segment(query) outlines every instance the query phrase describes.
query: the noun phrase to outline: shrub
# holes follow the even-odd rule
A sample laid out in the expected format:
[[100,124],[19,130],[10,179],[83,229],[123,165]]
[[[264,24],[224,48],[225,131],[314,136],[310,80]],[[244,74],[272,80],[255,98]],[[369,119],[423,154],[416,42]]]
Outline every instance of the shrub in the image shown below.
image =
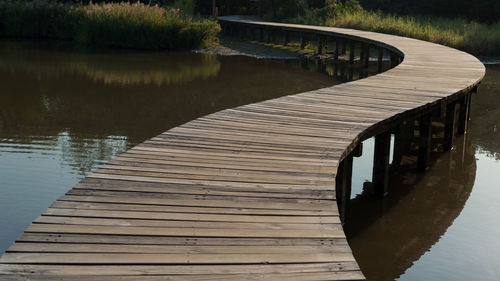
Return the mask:
[[302,15],[285,20],[297,23],[342,27],[400,35],[438,43],[463,50],[476,55],[494,55],[498,56],[500,53],[500,23],[492,24],[480,23],[463,19],[453,19],[423,16],[399,16],[378,11],[366,11],[356,0],[351,0],[344,3],[339,3],[331,4],[319,9],[314,9],[308,10]]
[[93,4],[85,5],[78,5],[64,4],[42,0],[28,2],[6,1],[0,0],[0,36],[32,38],[70,39],[78,42],[92,45],[147,49],[186,49],[195,48],[215,39],[220,27],[214,20],[194,19],[182,13],[177,9],[166,9],[155,6],[151,7],[140,3]]

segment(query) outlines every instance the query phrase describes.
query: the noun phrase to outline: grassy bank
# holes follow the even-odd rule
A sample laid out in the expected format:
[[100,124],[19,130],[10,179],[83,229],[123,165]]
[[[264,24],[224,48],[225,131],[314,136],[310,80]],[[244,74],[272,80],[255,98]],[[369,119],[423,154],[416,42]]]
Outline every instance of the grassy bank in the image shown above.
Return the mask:
[[0,37],[47,39],[67,39],[90,45],[145,49],[188,49],[197,48],[215,39],[220,29],[219,25],[214,20],[197,19],[184,15],[177,9],[167,9],[149,6],[137,3],[75,5],[52,2],[47,0],[23,1],[10,1],[0,0]]
[[400,35],[438,43],[466,51],[475,55],[484,56],[500,56],[500,22],[495,24],[487,24],[470,21],[463,19],[449,19],[433,17],[411,16],[399,16],[385,13],[378,11],[369,11],[362,8],[357,1],[348,1],[345,3],[340,3],[331,5],[318,9],[308,9],[296,17],[284,19],[283,21],[296,23],[343,27]]

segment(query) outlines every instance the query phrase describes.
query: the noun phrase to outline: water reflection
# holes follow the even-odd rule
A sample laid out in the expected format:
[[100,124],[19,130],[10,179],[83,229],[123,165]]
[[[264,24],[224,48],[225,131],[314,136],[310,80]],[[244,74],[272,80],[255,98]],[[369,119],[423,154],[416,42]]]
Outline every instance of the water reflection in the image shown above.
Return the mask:
[[500,136],[497,128],[500,124],[500,66],[488,66],[486,76],[481,85],[478,94],[473,97],[471,122],[468,135],[457,140],[458,145],[454,150],[448,153],[434,155],[436,161],[427,173],[416,173],[412,166],[416,159],[411,155],[405,157],[407,165],[400,171],[392,176],[389,196],[383,200],[374,199],[369,193],[369,185],[362,182],[370,178],[365,172],[371,169],[371,157],[370,144],[365,145],[364,158],[355,163],[353,192],[357,186],[357,191],[350,205],[350,216],[346,228],[349,242],[364,274],[370,280],[477,280],[498,280],[500,260],[498,254],[500,250],[500,221],[497,216],[500,212],[498,182],[500,182]]
[[74,45],[55,42],[0,41],[0,253],[4,251],[40,213],[56,199],[97,166],[138,143],[170,128],[207,114],[226,108],[332,85],[338,82],[324,74],[317,73],[313,65],[300,67],[300,62],[281,62],[240,57],[221,57],[200,54],[94,50],[86,50]]
[[[416,156],[405,156],[403,165],[400,171],[392,175],[390,186],[390,195],[381,202],[373,196],[366,183],[363,190],[350,201],[350,215],[345,229],[351,246],[360,265],[368,280],[393,280],[398,277],[436,243],[460,213],[466,202],[473,187],[476,167],[472,147],[467,141],[464,146],[447,153],[438,159],[426,173],[415,173]],[[463,138],[457,140],[464,142]]]
[[58,78],[72,74],[76,76],[86,77],[96,83],[125,85],[156,85],[156,86],[185,84],[197,79],[205,79],[216,76],[220,70],[221,65],[218,57],[210,55],[194,55],[186,52],[174,53],[155,53],[133,52],[121,50],[102,50],[97,53],[86,50],[74,51],[81,47],[59,42],[44,42],[0,41],[0,52],[2,56],[0,60],[0,70],[4,72],[16,73],[23,72],[35,76],[40,80],[57,77]]

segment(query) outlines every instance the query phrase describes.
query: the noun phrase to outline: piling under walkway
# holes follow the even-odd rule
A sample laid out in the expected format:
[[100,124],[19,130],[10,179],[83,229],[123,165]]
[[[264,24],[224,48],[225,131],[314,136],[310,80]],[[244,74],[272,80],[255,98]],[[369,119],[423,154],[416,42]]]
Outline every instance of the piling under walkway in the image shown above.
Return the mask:
[[426,125],[433,114],[446,115],[452,126],[451,136],[466,127],[471,94],[484,75],[486,69],[476,58],[458,50],[418,40],[383,34],[346,29],[261,22],[226,17],[221,19],[224,29],[237,27],[276,32],[292,32],[337,40],[379,50],[383,49],[400,58],[396,67],[371,77],[326,88],[225,110],[197,119],[152,138],[120,155],[85,178],[65,195],[61,197],[33,222],[0,259],[0,280],[316,280],[365,280],[345,239],[338,208],[342,197],[348,196],[352,158],[360,141],[376,135],[376,165],[381,174],[374,180],[381,185],[378,190],[384,194],[389,149],[387,142],[395,128],[408,121],[419,119],[422,138],[422,162],[426,162]]

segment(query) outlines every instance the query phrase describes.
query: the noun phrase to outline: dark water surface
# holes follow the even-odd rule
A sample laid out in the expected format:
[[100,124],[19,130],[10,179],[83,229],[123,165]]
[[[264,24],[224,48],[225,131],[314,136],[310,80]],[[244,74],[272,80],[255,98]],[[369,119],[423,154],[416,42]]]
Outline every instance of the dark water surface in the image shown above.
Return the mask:
[[[187,53],[166,53],[96,50],[90,51],[67,44],[0,41],[0,253],[4,251],[44,209],[99,165],[143,140],[200,116],[226,108],[332,85],[349,79],[349,71],[341,66],[337,70],[346,76],[337,80],[316,71],[334,73],[334,66],[320,67],[314,63],[282,62],[241,57],[224,57]],[[435,153],[435,162],[427,173],[416,173],[411,165],[406,165],[391,179],[391,194],[383,200],[374,199],[362,184],[371,178],[373,141],[366,140],[362,158],[355,158],[352,200],[346,229],[351,247],[363,271],[370,281],[403,280],[500,280],[500,66],[490,65],[478,94],[473,97],[472,116],[469,133],[457,140],[457,147],[449,153]],[[413,162],[410,156],[405,158],[408,163]]]
[[[298,62],[281,62],[240,57],[225,57],[188,53],[165,53],[98,50],[90,51],[71,45],[52,42],[37,43],[29,42],[0,41],[0,254],[4,251],[26,227],[56,199],[99,165],[136,144],[171,128],[201,116],[227,108],[328,86],[339,83],[327,75],[298,67]],[[303,67],[315,69],[315,65],[310,63]]]
[[[457,139],[457,145],[453,151],[434,155],[435,162],[426,173],[418,173],[409,165],[392,177],[389,196],[382,200],[375,199],[368,193],[369,187],[363,188],[363,183],[371,178],[371,160],[373,156],[373,140],[366,141],[364,154],[362,158],[355,159],[354,167],[353,194],[350,206],[350,216],[346,228],[349,242],[364,274],[371,281],[403,280],[408,281],[424,280],[429,281],[468,281],[472,280],[493,281],[500,280],[500,65],[488,65],[486,76],[473,99],[469,132],[466,136]],[[411,155],[406,162],[412,163]]]

